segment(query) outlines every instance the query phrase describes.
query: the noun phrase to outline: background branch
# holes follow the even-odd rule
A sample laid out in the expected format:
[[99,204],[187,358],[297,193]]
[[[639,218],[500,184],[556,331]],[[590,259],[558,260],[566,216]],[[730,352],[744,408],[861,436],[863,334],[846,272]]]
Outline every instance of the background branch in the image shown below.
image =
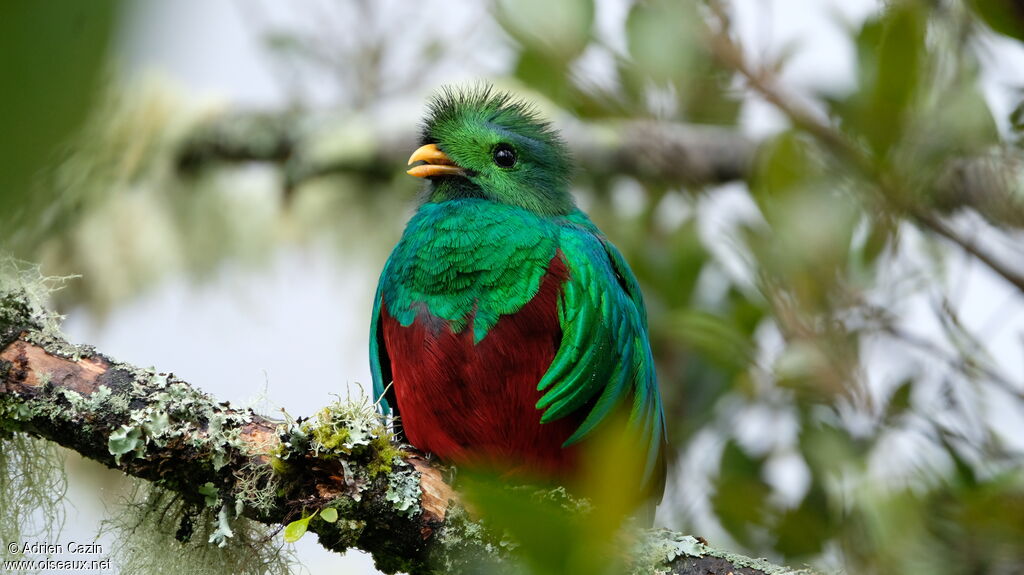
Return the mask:
[[[314,178],[340,173],[385,180],[400,174],[417,138],[416,133],[389,131],[378,126],[371,130],[361,120],[291,113],[237,112],[211,118],[198,126],[184,140],[177,153],[179,171],[186,174],[224,163],[265,162],[281,164],[287,192]],[[595,179],[629,176],[650,182],[693,187],[711,186],[749,179],[759,142],[733,128],[641,120],[563,123],[559,125],[583,176]],[[958,158],[942,168],[931,192],[937,207],[947,214],[964,209],[975,210],[993,224],[1005,228],[1024,228],[1024,153],[1007,147],[979,156]],[[778,90],[764,74],[751,69],[737,46],[718,36],[709,43],[722,63],[743,75],[754,90],[784,113],[796,127],[809,133],[835,153],[869,173],[874,171],[861,151],[840,132]],[[957,234],[925,218],[918,222],[973,253],[972,246]],[[1024,289],[1019,274],[996,262],[1005,278]]]
[[[195,129],[178,151],[178,167],[186,173],[217,163],[259,161],[279,163],[284,166],[287,189],[311,178],[336,173],[347,173],[373,177],[390,177],[400,173],[418,137],[414,132],[388,131],[378,126],[371,129],[358,119],[341,119],[311,115],[303,117],[288,113],[242,113],[214,117]],[[755,148],[754,141],[732,129],[638,120],[586,123],[568,123],[559,126],[570,147],[582,173],[591,177],[632,176],[644,179],[696,186],[723,183],[744,178],[749,171]],[[360,145],[346,145],[346,141],[358,141]]]

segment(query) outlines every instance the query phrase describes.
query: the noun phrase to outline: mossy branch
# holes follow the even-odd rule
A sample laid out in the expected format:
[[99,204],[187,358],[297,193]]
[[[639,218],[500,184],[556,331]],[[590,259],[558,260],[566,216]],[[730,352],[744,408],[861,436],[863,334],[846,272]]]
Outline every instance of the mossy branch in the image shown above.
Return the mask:
[[[378,567],[385,572],[432,573],[470,572],[482,562],[508,566],[501,541],[462,510],[439,468],[408,447],[395,442],[369,403],[336,404],[303,421],[274,421],[246,409],[236,409],[195,389],[172,374],[134,367],[111,359],[91,347],[70,344],[48,323],[53,319],[25,291],[0,289],[0,430],[25,433],[54,442],[104,464],[178,494],[190,506],[215,510],[222,524],[210,538],[212,543],[231,536],[230,520],[241,515],[271,525],[285,525],[315,514],[305,527],[318,534],[322,545],[338,552],[355,547],[372,553]],[[694,538],[656,529],[635,552],[634,573],[769,574],[798,572],[713,550]]]

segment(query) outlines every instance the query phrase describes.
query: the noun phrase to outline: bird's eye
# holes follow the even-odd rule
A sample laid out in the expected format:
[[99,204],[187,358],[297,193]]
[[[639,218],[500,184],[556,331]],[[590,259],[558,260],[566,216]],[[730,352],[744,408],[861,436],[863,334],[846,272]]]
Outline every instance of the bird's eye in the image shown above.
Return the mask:
[[494,163],[501,168],[511,168],[516,164],[517,158],[514,148],[508,144],[504,143],[499,143],[492,152]]

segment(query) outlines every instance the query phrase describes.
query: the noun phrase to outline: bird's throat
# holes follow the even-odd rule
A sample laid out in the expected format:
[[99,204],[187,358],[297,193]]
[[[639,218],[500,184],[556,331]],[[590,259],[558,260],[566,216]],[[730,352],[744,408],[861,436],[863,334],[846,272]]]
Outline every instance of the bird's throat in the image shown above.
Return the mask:
[[452,200],[469,199],[489,199],[481,187],[465,177],[457,176],[444,176],[430,179],[430,185],[426,188],[426,193],[422,199],[423,203],[429,202],[438,203]]

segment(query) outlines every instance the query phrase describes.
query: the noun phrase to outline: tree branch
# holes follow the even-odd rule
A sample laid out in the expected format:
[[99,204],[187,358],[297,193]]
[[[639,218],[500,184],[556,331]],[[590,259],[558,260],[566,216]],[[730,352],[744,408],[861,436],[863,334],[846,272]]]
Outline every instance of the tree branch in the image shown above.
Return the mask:
[[[403,173],[402,167],[415,143],[417,135],[368,125],[365,121],[313,115],[237,112],[213,118],[197,127],[183,142],[177,152],[179,171],[188,174],[217,163],[270,162],[282,165],[286,192],[314,178],[335,174],[349,174],[385,180]],[[696,187],[709,186],[749,179],[759,143],[732,128],[639,120],[592,122],[568,122],[559,126],[584,176],[601,179],[629,175],[650,182]],[[939,173],[931,190],[936,208],[945,214],[972,208],[997,227],[1024,229],[1024,153],[1015,149],[1002,149],[975,156],[953,159]],[[843,134],[802,106],[796,104],[773,85],[767,75],[752,69],[735,43],[717,35],[709,40],[714,54],[726,66],[742,74],[752,88],[791,119],[794,125],[814,136],[837,155],[853,161],[857,168],[871,173],[873,168]]]
[[[242,508],[247,517],[267,524],[285,524],[327,507],[337,508],[339,519],[330,523],[318,518],[308,523],[325,547],[339,552],[355,547],[372,553],[381,571],[415,573],[459,573],[484,560],[505,561],[493,535],[468,518],[438,467],[407,446],[394,444],[374,412],[338,410],[319,420],[320,427],[273,421],[248,410],[235,409],[193,388],[173,375],[119,363],[89,347],[69,344],[41,319],[49,316],[34,306],[23,291],[0,293],[0,429],[14,430],[45,438],[124,473],[155,482],[199,506],[209,499],[209,484],[218,489],[217,505],[231,510]],[[694,538],[654,529],[635,553],[636,573],[766,574],[805,573],[714,550]]]
[[[286,188],[290,189],[312,178],[330,174],[343,173],[382,178],[403,174],[406,160],[414,148],[417,136],[412,132],[398,132],[377,126],[370,126],[358,119],[259,113],[234,113],[214,118],[198,127],[183,143],[178,152],[178,167],[187,174],[212,163],[263,161],[283,164]],[[742,179],[748,174],[756,143],[733,129],[710,126],[697,126],[646,121],[619,121],[600,123],[568,123],[559,126],[583,174],[592,177],[627,176],[693,186],[710,185]]]

